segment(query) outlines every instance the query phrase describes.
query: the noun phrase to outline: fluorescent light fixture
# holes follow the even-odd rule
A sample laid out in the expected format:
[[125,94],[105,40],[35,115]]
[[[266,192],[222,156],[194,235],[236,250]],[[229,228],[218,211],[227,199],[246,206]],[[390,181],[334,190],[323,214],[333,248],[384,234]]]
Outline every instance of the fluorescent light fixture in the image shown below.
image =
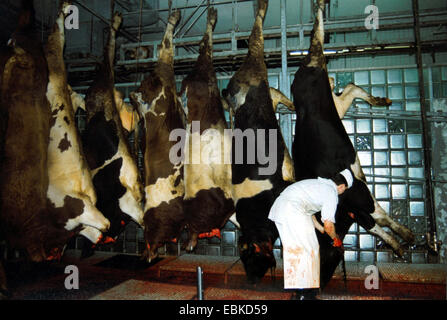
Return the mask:
[[[292,56],[303,55],[307,55],[308,53],[308,51],[306,50],[298,50],[296,51],[291,51],[289,54]],[[324,50],[324,54],[334,54],[338,52],[335,50]]]
[[289,53],[291,56],[302,55],[307,55],[308,53],[308,51],[306,50],[300,51],[302,50],[298,50],[296,51],[292,51]]
[[398,46],[386,46],[385,49],[397,49],[406,48],[410,48],[410,46],[408,45],[402,45]]

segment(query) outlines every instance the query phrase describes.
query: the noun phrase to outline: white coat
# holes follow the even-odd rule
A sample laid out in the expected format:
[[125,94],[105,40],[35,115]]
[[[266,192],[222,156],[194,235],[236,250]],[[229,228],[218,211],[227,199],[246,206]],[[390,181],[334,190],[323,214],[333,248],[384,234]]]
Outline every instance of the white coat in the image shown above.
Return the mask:
[[283,248],[284,276],[284,289],[320,288],[320,265],[319,246],[311,216],[317,212],[321,211],[323,222],[327,220],[335,223],[335,217],[338,201],[337,185],[330,179],[319,178],[303,180],[295,183],[286,188],[275,201],[270,211],[268,218],[275,222],[280,235]]

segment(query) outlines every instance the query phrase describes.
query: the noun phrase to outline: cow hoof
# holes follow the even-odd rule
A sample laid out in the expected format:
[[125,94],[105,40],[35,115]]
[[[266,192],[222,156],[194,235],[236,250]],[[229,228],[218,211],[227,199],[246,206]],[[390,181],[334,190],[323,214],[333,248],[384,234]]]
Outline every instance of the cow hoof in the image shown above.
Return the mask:
[[152,261],[158,257],[158,253],[153,254],[149,253],[146,259],[147,263],[151,263]]
[[156,256],[149,257],[148,256],[146,260],[148,264],[149,262],[149,264],[154,261],[155,258],[156,260],[157,256],[156,254]]
[[400,247],[396,249],[395,250],[396,256],[397,254],[399,258],[404,258],[404,251],[402,247]]

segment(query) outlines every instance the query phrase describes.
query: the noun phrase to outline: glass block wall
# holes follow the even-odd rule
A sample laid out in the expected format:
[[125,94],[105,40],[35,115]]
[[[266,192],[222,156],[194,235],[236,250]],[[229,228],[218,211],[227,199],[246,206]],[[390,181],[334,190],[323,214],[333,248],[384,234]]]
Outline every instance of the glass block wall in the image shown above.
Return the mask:
[[[384,69],[361,70],[349,72],[331,70],[329,75],[335,79],[336,87],[334,92],[341,92],[348,83],[353,82],[375,96],[390,98],[394,102],[388,107],[372,107],[360,99],[355,100],[350,110],[342,121],[349,136],[358,154],[363,170],[367,177],[368,186],[381,205],[394,220],[410,228],[415,235],[416,241],[411,247],[407,246],[403,259],[396,257],[382,240],[369,234],[362,228],[356,224],[352,226],[344,242],[347,248],[345,252],[346,261],[383,262],[400,262],[427,263],[427,252],[425,246],[425,240],[427,229],[427,220],[424,201],[425,192],[422,135],[417,68],[394,68]],[[426,105],[429,110],[433,98],[447,98],[447,67],[441,66],[424,69]],[[291,120],[295,122],[295,114]],[[392,232],[387,227],[386,232]],[[292,132],[294,133],[294,122]]]

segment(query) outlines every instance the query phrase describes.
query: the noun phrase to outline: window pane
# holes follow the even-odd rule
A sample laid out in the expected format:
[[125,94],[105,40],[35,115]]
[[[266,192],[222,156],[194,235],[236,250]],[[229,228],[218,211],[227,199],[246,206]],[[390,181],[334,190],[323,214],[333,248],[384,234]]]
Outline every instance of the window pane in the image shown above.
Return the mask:
[[356,149],[359,150],[371,150],[371,136],[369,135],[358,135],[356,139]]
[[373,249],[374,247],[374,240],[373,236],[368,234],[369,235],[360,235],[360,248],[363,249]]
[[374,165],[381,166],[389,165],[388,164],[388,152],[374,152]]
[[441,80],[441,72],[440,68],[436,67],[432,67],[432,81],[436,83],[440,82]]
[[268,78],[269,86],[274,88],[277,89],[279,88],[279,83],[278,76],[276,75],[272,76],[269,76]]
[[353,223],[350,228],[348,232],[357,232],[357,225],[358,227],[357,223]]
[[358,99],[356,99],[355,104],[356,107],[359,108],[366,109],[370,108],[370,105],[362,100]]
[[424,202],[417,202],[411,201],[410,204],[410,215],[413,216],[424,216]]
[[407,101],[406,104],[406,110],[409,111],[420,111],[420,103],[417,101]]
[[355,251],[345,251],[344,254],[345,261],[357,261],[357,252]]
[[393,120],[388,120],[388,123],[389,131],[395,133],[403,133],[405,130],[404,126],[404,122],[403,120],[391,119]]
[[412,99],[419,98],[419,88],[416,86],[406,86],[405,89],[405,95],[406,99]]
[[405,69],[404,74],[405,81],[406,83],[411,82],[418,82],[418,73],[417,69],[413,68],[415,69]]
[[404,165],[406,164],[405,153],[404,151],[392,151],[391,154],[391,165]]
[[361,251],[360,254],[360,261],[363,262],[370,262],[370,263],[374,262],[374,259],[375,253],[370,251],[368,252]]
[[392,170],[391,175],[397,177],[407,177],[407,169],[405,168],[392,168]]
[[423,189],[422,185],[410,185],[409,188],[410,198],[422,198],[423,196]]
[[354,73],[354,83],[357,85],[362,85],[369,84],[369,78],[368,71],[358,71]]
[[348,134],[353,133],[354,133],[354,120],[342,120],[343,126],[344,124],[345,129]]
[[359,151],[358,154],[360,162],[362,166],[370,166],[371,164],[371,152],[365,151]]
[[379,199],[384,199],[389,198],[389,190],[388,185],[384,184],[378,184],[376,185],[375,186],[375,197]]
[[387,124],[386,120],[382,119],[375,119],[374,118],[373,123],[374,132],[387,132]]
[[378,201],[379,205],[387,212],[391,211],[390,210],[390,203],[385,201]]
[[371,121],[368,119],[361,119],[356,121],[357,127],[357,132],[360,133],[367,133],[371,132]]
[[412,263],[417,264],[425,263],[426,259],[425,258],[425,254],[423,253],[412,253],[411,255],[411,259]]
[[374,144],[374,148],[377,149],[388,149],[388,136],[386,135],[374,135],[373,138]]
[[219,87],[221,90],[227,87],[228,83],[229,83],[229,79],[220,79],[219,82],[220,83]]
[[447,80],[447,67],[442,67],[442,80]]
[[408,153],[408,161],[410,165],[422,165],[422,152],[418,151],[411,151],[409,152]]
[[374,84],[384,84],[385,82],[385,71],[383,70],[375,70],[371,71],[371,83]]
[[408,148],[422,148],[422,135],[418,134],[409,134],[407,137]]
[[395,70],[389,70],[387,71],[388,77],[388,83],[401,83],[402,81],[401,70],[397,69]]
[[407,120],[406,121],[406,128],[407,133],[416,133],[418,134],[422,132],[422,125],[421,121]]
[[393,199],[392,204],[393,208],[392,213],[393,216],[407,216],[407,205],[406,200],[399,200]]
[[403,110],[403,102],[399,101],[393,101],[391,106],[388,108],[391,110]]
[[[433,86],[433,97],[436,98],[441,98],[442,94],[442,88],[441,83],[433,83],[432,88]],[[426,91],[427,93],[427,90]]]
[[395,199],[403,199],[407,198],[406,185],[402,184],[398,185],[397,184],[393,184],[392,187],[392,198]]
[[346,235],[343,241],[343,244],[348,246],[351,247],[357,247],[357,236],[352,234],[347,234],[349,235]]
[[353,77],[352,73],[346,72],[348,73],[338,73],[337,76],[337,86],[340,88],[345,88],[347,84],[352,83],[353,81]]
[[373,88],[372,86],[371,94],[376,97],[384,97],[385,95],[385,88],[383,87],[374,86]]
[[377,252],[377,261],[380,262],[392,262],[392,254],[388,252]]
[[391,148],[404,148],[404,136],[402,135],[390,135]]
[[[375,168],[374,171],[375,176],[389,176],[390,174],[389,168]],[[375,177],[375,181],[378,182],[389,182],[389,178],[379,178]],[[388,155],[387,158],[385,165],[388,165]]]
[[416,168],[412,167],[408,169],[408,173],[409,177],[414,178],[424,178],[424,172],[423,168]]
[[388,89],[388,96],[391,100],[396,99],[403,99],[402,86],[389,86]]

